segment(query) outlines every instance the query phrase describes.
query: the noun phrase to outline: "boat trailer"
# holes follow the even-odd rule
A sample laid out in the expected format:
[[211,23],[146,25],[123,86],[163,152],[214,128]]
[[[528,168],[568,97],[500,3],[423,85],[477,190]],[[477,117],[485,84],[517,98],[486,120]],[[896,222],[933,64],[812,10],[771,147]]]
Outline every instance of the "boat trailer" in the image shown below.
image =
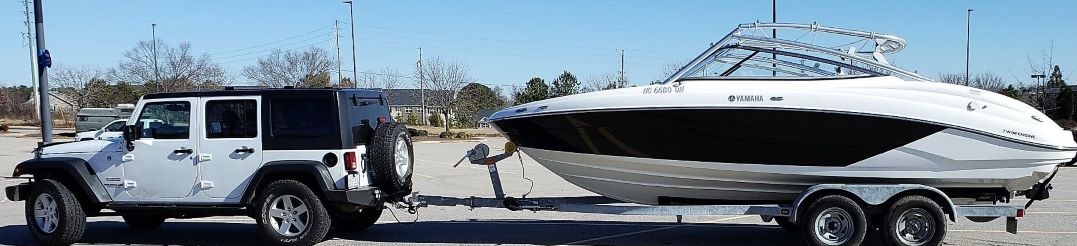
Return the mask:
[[1024,216],[1024,207],[995,204],[957,205],[941,191],[932,187],[916,184],[820,184],[812,186],[804,191],[790,204],[738,205],[646,205],[627,203],[610,198],[599,196],[529,198],[525,195],[519,199],[505,195],[497,168],[497,163],[514,155],[517,150],[515,145],[510,142],[506,144],[504,153],[489,156],[490,148],[484,144],[478,144],[453,166],[459,166],[465,159],[472,165],[483,165],[487,167],[495,197],[453,197],[421,195],[416,191],[403,202],[395,204],[399,208],[405,208],[414,213],[419,208],[430,206],[465,206],[472,210],[476,208],[503,208],[513,211],[526,211],[537,212],[542,211],[621,215],[673,215],[680,224],[683,215],[759,215],[764,222],[776,220],[784,227],[807,224],[796,220],[805,218],[799,214],[806,212],[813,201],[823,191],[839,190],[856,198],[868,205],[881,205],[911,191],[928,196],[937,197],[938,204],[948,216],[949,222],[956,222],[957,218],[964,217],[975,222],[988,222],[1000,218],[1006,218],[1006,232],[1017,234],[1017,218]]

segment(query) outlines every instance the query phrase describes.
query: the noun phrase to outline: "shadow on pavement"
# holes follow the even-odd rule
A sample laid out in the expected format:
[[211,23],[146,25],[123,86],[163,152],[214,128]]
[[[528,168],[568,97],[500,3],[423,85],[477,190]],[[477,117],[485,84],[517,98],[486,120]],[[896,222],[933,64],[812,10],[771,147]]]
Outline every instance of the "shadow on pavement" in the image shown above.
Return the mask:
[[[583,245],[804,245],[798,232],[787,232],[775,225],[741,224],[684,224],[639,222],[515,220],[476,220],[472,221],[429,221],[413,223],[377,224],[362,232],[346,233],[331,231],[326,240],[364,241],[390,244],[413,243],[448,244],[530,244],[547,245],[558,244]],[[133,230],[122,222],[102,221],[89,223],[81,243],[92,244],[189,245],[266,245],[262,235],[253,224],[204,222],[168,222],[160,228],[151,230]],[[0,245],[35,245],[26,225],[8,225],[0,228]],[[865,246],[877,244],[870,234]]]

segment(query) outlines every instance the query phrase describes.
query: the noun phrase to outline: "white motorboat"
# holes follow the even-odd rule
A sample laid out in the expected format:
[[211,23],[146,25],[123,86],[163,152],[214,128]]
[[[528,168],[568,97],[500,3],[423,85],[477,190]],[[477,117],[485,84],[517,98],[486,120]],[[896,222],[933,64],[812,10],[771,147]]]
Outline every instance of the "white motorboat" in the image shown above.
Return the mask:
[[[905,48],[906,42],[897,36],[804,24],[756,23],[741,25],[661,84],[592,92],[544,100],[507,108],[492,115],[488,121],[527,155],[571,183],[607,197],[642,204],[701,204],[789,202],[809,186],[827,183],[860,184],[920,184],[938,188],[951,197],[971,201],[1004,201],[1031,188],[1077,154],[1074,138],[1041,112],[1019,101],[989,91],[957,85],[931,82],[929,78],[891,65],[886,57]],[[781,29],[784,37],[800,37],[796,39],[777,39],[767,36],[774,29]]]

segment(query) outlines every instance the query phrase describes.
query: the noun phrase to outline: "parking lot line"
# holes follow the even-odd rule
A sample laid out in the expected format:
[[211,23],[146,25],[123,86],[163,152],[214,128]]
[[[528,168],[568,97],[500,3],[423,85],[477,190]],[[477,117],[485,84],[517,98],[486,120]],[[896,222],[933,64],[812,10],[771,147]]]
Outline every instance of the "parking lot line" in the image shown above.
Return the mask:
[[[685,224],[681,225],[675,225],[657,228],[639,231],[617,234],[613,235],[594,238],[571,242],[565,243],[561,245],[571,245],[580,244],[602,240],[620,237],[633,235],[651,232],[682,227],[688,226],[690,224]],[[757,217],[753,215],[743,215],[734,217],[717,219],[708,221],[702,223],[710,223],[726,221],[750,217]]]
[[[1023,233],[1042,234],[1077,234],[1077,232],[1052,231],[1031,231],[1019,230],[1018,232],[1019,234]],[[1005,231],[989,230],[946,230],[949,232],[963,232],[986,233],[1004,233],[1008,234],[1010,233]]]
[[415,172],[413,172],[413,174],[424,177],[432,179],[436,179],[435,177],[427,175],[425,175]]
[[[487,171],[487,168],[483,167],[477,167],[474,165],[469,164],[465,163],[460,164],[466,168],[476,169],[481,170]],[[434,164],[444,164],[451,167],[451,165],[448,165],[442,162],[429,161],[429,160],[416,159],[416,161],[419,161]],[[500,170],[500,168],[499,168],[498,172],[516,175],[518,175],[518,173],[508,171]]]

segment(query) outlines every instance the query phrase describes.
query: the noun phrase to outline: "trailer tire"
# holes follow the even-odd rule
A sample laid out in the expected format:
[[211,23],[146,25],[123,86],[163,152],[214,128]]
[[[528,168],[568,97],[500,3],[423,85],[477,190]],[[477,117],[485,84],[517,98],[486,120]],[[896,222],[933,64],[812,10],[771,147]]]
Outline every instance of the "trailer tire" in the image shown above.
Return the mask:
[[405,126],[396,122],[386,122],[377,127],[373,138],[368,148],[368,152],[372,173],[372,184],[384,191],[387,197],[401,197],[411,192],[412,186],[412,175],[414,168],[414,158],[412,142]]
[[804,235],[804,239],[811,245],[824,246],[845,246],[860,245],[866,236],[868,227],[867,218],[859,204],[852,199],[839,195],[827,195],[816,200],[809,206],[804,220],[802,220],[800,228]]
[[911,246],[926,246],[941,245],[946,233],[947,221],[945,213],[937,203],[927,197],[912,195],[900,199],[887,210],[885,219],[881,229],[881,237],[886,245]]

